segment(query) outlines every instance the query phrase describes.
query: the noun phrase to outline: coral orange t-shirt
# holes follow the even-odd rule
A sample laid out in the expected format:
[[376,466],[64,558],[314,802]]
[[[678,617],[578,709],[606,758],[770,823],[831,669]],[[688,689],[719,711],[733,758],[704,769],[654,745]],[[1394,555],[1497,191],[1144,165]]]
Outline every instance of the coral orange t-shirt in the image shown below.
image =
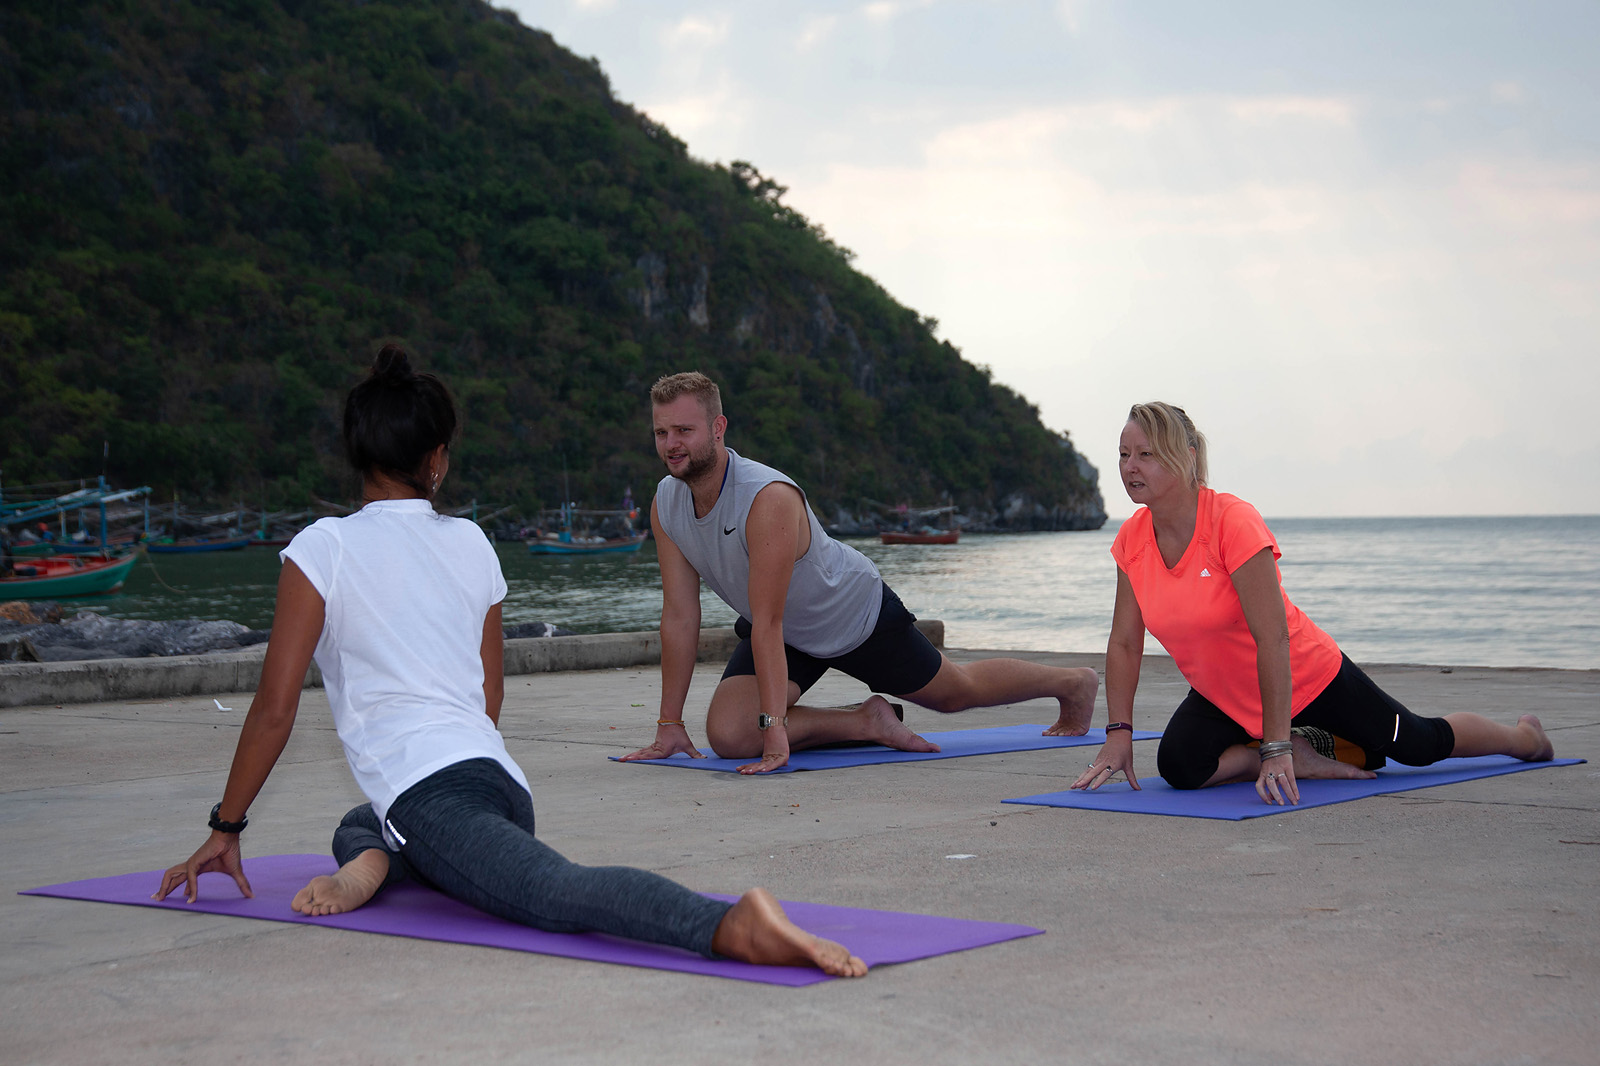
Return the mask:
[[[1170,654],[1190,686],[1257,738],[1262,736],[1262,707],[1257,666],[1257,651],[1230,574],[1265,548],[1271,549],[1275,565],[1282,552],[1255,507],[1233,496],[1201,487],[1194,536],[1178,564],[1169,570],[1158,549],[1149,508],[1141,508],[1121,526],[1111,550],[1118,567],[1128,576],[1146,627]],[[1297,714],[1328,686],[1340,669],[1342,657],[1337,644],[1283,594],[1289,634],[1292,683],[1291,714]]]

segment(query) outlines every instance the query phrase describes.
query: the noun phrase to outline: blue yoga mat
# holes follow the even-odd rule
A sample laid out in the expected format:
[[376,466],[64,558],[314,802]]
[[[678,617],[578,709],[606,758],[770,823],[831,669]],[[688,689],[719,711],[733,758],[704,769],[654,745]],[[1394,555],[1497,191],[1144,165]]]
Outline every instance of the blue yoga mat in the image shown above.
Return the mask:
[[[1105,742],[1104,730],[1095,730],[1078,737],[1049,737],[1040,735],[1047,725],[1017,725],[991,728],[924,733],[925,738],[942,747],[938,753],[906,752],[875,745],[853,748],[808,750],[792,753],[788,765],[772,773],[833,769],[884,763],[917,762],[986,754],[1099,745]],[[751,758],[727,759],[712,757],[693,759],[683,753],[666,759],[640,760],[628,764],[663,766],[731,773],[756,760]],[[1134,740],[1157,739],[1160,733],[1135,730]],[[612,761],[623,761],[612,755]]]
[[1299,781],[1300,802],[1296,807],[1265,804],[1257,794],[1253,783],[1243,782],[1196,790],[1176,790],[1157,776],[1139,778],[1143,790],[1136,791],[1124,782],[1105,785],[1096,791],[1064,790],[1002,801],[1006,803],[1227,820],[1243,820],[1345,802],[1369,796],[1413,790],[1524,771],[1583,763],[1583,759],[1560,759],[1544,762],[1526,762],[1502,755],[1448,759],[1427,767],[1391,766],[1378,772],[1376,779]]

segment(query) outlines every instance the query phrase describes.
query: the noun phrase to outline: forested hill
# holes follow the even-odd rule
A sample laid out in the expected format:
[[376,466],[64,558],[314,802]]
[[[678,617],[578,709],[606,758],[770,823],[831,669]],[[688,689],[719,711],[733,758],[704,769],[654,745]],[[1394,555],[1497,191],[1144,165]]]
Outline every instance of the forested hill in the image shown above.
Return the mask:
[[783,188],[748,165],[710,166],[692,159],[672,133],[613,97],[603,71],[505,13],[473,0],[191,0],[22,3],[0,6],[0,460],[7,484],[99,474],[106,440],[112,480],[200,498],[263,500],[276,507],[351,491],[337,445],[338,402],[384,340],[398,339],[451,384],[465,408],[464,434],[453,456],[452,496],[532,507],[558,501],[564,463],[576,497],[604,506],[630,485],[646,497],[661,472],[649,439],[647,388],[659,373],[700,367],[723,383],[734,447],[792,473],[827,516],[862,499],[956,502],[972,510],[1011,508],[1018,524],[1095,527],[1105,520],[1094,472],[1022,397],[996,384],[850,263],[851,254],[782,202]]

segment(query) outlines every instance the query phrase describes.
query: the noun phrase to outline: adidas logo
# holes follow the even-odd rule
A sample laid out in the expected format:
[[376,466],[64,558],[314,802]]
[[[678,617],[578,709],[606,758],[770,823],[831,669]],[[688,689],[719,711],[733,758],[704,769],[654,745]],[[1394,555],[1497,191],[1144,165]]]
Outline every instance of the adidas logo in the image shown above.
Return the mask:
[[1203,567],[1201,571],[1199,576],[1203,578],[1207,578],[1211,576],[1208,569]]

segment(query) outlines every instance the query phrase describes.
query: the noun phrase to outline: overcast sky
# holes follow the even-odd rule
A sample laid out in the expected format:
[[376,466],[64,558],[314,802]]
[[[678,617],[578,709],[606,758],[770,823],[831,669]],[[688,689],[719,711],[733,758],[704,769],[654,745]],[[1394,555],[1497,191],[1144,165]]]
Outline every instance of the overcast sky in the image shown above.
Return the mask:
[[791,190],[786,201],[822,226],[901,302],[941,322],[939,334],[1029,399],[1099,467],[1109,513],[1132,510],[1116,476],[1116,440],[1130,403],[1158,397],[1184,406],[1212,441],[1211,485],[1253,501],[1267,516],[1600,513],[1600,2],[1297,3],[932,0],[789,4],[606,0],[521,1],[505,5],[579,55],[598,57],[618,96],[663,122],[703,161],[747,160]]

